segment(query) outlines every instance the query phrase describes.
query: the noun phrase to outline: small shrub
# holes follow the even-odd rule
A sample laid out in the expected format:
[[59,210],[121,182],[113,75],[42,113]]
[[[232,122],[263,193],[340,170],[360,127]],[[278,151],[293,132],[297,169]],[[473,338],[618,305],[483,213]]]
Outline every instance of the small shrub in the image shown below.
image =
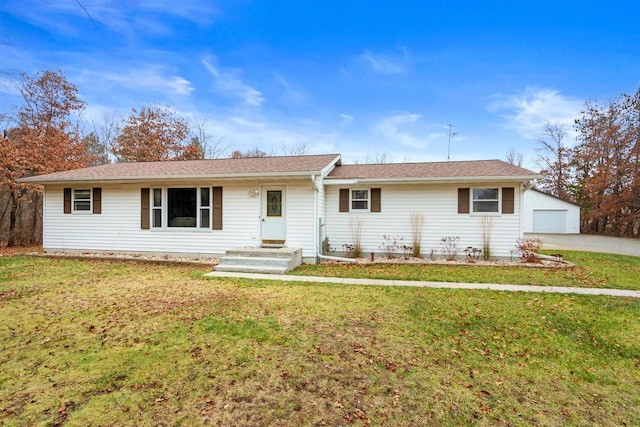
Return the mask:
[[475,248],[470,246],[463,250],[464,254],[465,252],[467,262],[471,263],[475,263],[479,258],[482,251],[481,249]]
[[383,253],[387,255],[389,258],[393,258],[405,247],[402,243],[404,237],[385,235],[383,235],[384,243],[379,247]]
[[437,260],[437,256],[438,250],[434,248],[431,248],[430,251],[429,255],[429,259],[433,261]]
[[458,246],[460,238],[459,236],[446,236],[441,238],[441,243],[443,247],[442,251],[445,256],[446,260],[451,261],[455,259],[459,252],[459,248]]
[[541,263],[541,259],[536,256],[538,255],[543,243],[542,240],[538,238],[528,239],[516,239],[516,247],[521,254],[521,258],[523,262],[532,263]]
[[410,257],[414,252],[414,247],[406,245],[402,245],[403,255],[405,260],[409,259]]
[[342,246],[344,250],[346,256],[350,258],[358,258],[361,254],[360,252],[356,253],[356,246],[352,244],[343,244]]

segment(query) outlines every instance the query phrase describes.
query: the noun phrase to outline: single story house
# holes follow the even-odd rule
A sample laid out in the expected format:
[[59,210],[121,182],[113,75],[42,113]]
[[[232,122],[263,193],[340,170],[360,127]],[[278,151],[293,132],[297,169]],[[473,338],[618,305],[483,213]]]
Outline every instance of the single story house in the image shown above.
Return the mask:
[[363,165],[343,165],[339,154],[253,158],[126,163],[116,163],[26,178],[21,182],[44,185],[43,244],[45,251],[100,251],[133,253],[178,254],[185,256],[218,256],[235,247],[283,246],[301,249],[304,262],[315,262],[322,253],[323,241],[338,252],[359,237],[363,253],[382,252],[386,236],[394,236],[408,244],[412,242],[411,213],[420,213],[425,219],[421,237],[423,254],[441,250],[441,237],[459,236],[461,249],[470,246],[482,248],[482,222],[489,218],[492,226],[491,251],[493,256],[508,257],[524,231],[523,194],[525,188],[538,174],[499,160]]
[[551,233],[574,234],[580,233],[580,206],[576,204],[562,199],[534,188],[532,188],[524,193],[524,233]]

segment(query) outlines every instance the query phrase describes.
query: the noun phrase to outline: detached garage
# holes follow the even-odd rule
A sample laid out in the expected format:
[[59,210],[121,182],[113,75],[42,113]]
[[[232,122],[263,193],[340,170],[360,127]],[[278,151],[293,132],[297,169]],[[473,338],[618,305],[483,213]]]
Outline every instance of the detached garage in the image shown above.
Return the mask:
[[580,207],[574,203],[566,201],[535,189],[531,189],[525,191],[523,199],[524,205],[524,233],[547,233],[578,234],[580,231]]

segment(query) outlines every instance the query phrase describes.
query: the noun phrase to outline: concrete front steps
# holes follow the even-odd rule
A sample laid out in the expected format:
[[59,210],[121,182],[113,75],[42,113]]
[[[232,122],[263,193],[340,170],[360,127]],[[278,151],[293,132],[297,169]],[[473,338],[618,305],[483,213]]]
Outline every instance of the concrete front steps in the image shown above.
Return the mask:
[[219,258],[219,263],[214,269],[215,271],[234,272],[252,273],[283,274],[299,266],[302,262],[302,248],[287,248],[285,247],[279,248],[244,247],[227,250],[224,256]]

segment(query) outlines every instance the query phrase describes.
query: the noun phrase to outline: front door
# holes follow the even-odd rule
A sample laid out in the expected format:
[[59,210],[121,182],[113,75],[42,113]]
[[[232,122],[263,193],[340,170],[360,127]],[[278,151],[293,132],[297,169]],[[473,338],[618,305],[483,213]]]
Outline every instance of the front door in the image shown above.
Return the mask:
[[262,196],[261,235],[262,245],[271,246],[283,246],[286,239],[286,217],[285,213],[286,205],[286,188],[283,186],[267,186],[262,188]]

